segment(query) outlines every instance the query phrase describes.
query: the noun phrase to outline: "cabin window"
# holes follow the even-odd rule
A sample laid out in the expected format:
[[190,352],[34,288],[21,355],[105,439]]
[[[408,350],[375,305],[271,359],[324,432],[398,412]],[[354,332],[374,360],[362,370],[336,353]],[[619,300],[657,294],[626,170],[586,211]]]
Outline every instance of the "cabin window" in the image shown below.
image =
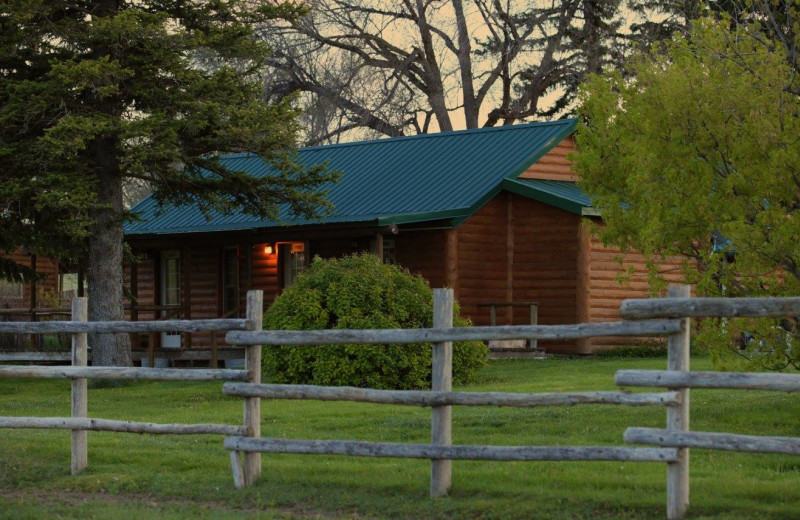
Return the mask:
[[283,288],[291,287],[299,274],[306,268],[305,251],[305,244],[302,242],[293,242],[291,243],[280,244],[279,249],[279,259],[282,264],[282,278]]
[[396,258],[395,239],[383,239],[383,256],[382,261],[386,264],[397,264]]
[[0,280],[0,299],[23,299],[24,284],[18,282],[14,282],[5,280]]
[[223,270],[222,274],[223,284],[223,313],[226,315],[239,307],[239,260],[236,248],[225,248],[223,251]]

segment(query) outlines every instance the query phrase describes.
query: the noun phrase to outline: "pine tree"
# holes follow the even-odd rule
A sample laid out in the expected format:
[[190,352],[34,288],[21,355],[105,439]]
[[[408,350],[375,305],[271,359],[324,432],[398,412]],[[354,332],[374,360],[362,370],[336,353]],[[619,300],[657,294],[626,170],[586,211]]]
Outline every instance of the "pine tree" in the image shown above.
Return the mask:
[[[252,36],[254,28],[276,17],[289,18],[303,14],[302,8],[288,3],[263,5],[241,0],[184,1],[177,0],[5,0],[0,8],[0,159],[3,165],[0,187],[0,248],[9,252],[24,244],[30,251],[57,256],[88,256],[89,320],[122,319],[123,276],[122,265],[123,184],[128,178],[147,182],[160,203],[194,203],[206,210],[229,211],[235,208],[264,217],[275,217],[278,204],[287,203],[299,214],[310,216],[324,203],[323,185],[335,177],[320,167],[306,168],[294,162],[291,152],[297,134],[296,112],[289,102],[266,104],[260,100],[263,65],[269,49]],[[217,159],[226,152],[253,152],[273,163],[280,174],[268,179],[255,179],[245,173],[224,168]],[[94,364],[130,365],[130,344],[107,335],[94,338]]]

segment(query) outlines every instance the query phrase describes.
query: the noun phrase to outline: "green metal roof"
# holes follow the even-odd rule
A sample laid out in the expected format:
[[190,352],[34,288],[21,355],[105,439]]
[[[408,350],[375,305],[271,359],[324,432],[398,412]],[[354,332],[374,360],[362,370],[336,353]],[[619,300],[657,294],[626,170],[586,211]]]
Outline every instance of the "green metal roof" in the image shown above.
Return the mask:
[[[159,209],[152,198],[148,197],[132,209],[142,220],[125,225],[125,235],[178,234],[341,223],[397,224],[445,219],[455,224],[469,216],[504,188],[532,198],[544,197],[543,202],[559,205],[562,198],[569,207],[584,200],[575,198],[574,188],[556,188],[556,184],[530,184],[527,180],[512,181],[553,147],[574,131],[575,119],[536,123],[303,148],[298,153],[300,162],[311,165],[328,161],[329,168],[343,172],[341,181],[330,186],[329,199],[336,207],[332,214],[320,219],[300,219],[293,216],[283,207],[278,221],[264,220],[238,212],[227,215],[212,214],[209,220],[194,206],[169,206]],[[253,154],[228,155],[222,159],[226,167],[258,176],[274,175],[267,163]]]

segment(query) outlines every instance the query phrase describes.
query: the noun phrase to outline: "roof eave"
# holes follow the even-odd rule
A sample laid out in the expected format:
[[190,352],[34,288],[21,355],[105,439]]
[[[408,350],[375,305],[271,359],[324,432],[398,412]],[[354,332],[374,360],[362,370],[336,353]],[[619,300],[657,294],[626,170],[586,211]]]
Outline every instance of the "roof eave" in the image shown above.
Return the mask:
[[455,221],[464,216],[469,214],[469,208],[461,208],[450,210],[443,210],[427,212],[390,215],[378,218],[377,222],[379,226],[406,224],[430,221],[443,220],[448,220]]
[[219,235],[233,233],[245,235],[313,230],[326,228],[378,227],[382,225],[375,217],[371,219],[336,222],[295,224],[255,227],[248,226],[219,229],[194,229],[190,231],[177,231],[173,230],[138,232],[126,232],[123,237],[127,240],[140,240],[156,238],[181,237],[205,235]]
[[584,210],[592,210],[592,208],[571,200],[563,198],[553,194],[542,191],[512,179],[505,179],[502,184],[503,189],[527,198],[541,202],[578,215],[585,215]]

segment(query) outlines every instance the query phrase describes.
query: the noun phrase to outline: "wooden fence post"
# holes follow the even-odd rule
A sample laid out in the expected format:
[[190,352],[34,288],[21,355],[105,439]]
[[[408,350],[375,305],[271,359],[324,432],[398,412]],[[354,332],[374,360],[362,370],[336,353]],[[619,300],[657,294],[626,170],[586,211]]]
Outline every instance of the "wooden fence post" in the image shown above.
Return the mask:
[[[679,448],[677,452],[678,456],[676,462],[668,463],[667,476],[667,519],[672,520],[683,519],[689,504],[689,448]],[[682,331],[668,335],[668,371],[689,371],[690,357],[690,320],[685,317],[682,321]],[[689,431],[689,423],[690,395],[688,388],[671,388],[678,393],[680,404],[667,407],[667,430]],[[691,298],[690,286],[686,285],[670,285],[667,295],[672,298]]]
[[[433,343],[432,364],[432,391],[452,391],[452,342]],[[453,326],[453,306],[454,294],[452,289],[433,289],[433,328],[449,328]],[[452,445],[452,406],[437,406],[432,408],[432,445]],[[431,472],[430,495],[434,497],[446,496],[449,492],[451,485],[452,461],[445,459],[431,459]]]
[[[73,430],[71,434],[71,473],[76,475],[88,467],[88,446],[86,430]],[[72,379],[71,386],[71,417],[76,418],[86,418],[88,414],[87,379],[83,378]],[[88,356],[87,333],[74,333],[72,337],[71,361],[73,366],[87,366]],[[81,297],[72,299],[71,312],[71,321],[87,321],[87,298]]]
[[[247,437],[259,438],[261,434],[260,425],[260,397],[247,397],[244,401],[244,424]],[[263,292],[259,290],[249,290],[246,296],[246,319],[252,322],[254,331],[262,330],[263,310]],[[261,383],[261,345],[251,345],[245,347],[245,368],[247,372],[247,383]],[[249,486],[253,484],[261,477],[261,454],[257,452],[246,452],[244,458],[244,485]]]

